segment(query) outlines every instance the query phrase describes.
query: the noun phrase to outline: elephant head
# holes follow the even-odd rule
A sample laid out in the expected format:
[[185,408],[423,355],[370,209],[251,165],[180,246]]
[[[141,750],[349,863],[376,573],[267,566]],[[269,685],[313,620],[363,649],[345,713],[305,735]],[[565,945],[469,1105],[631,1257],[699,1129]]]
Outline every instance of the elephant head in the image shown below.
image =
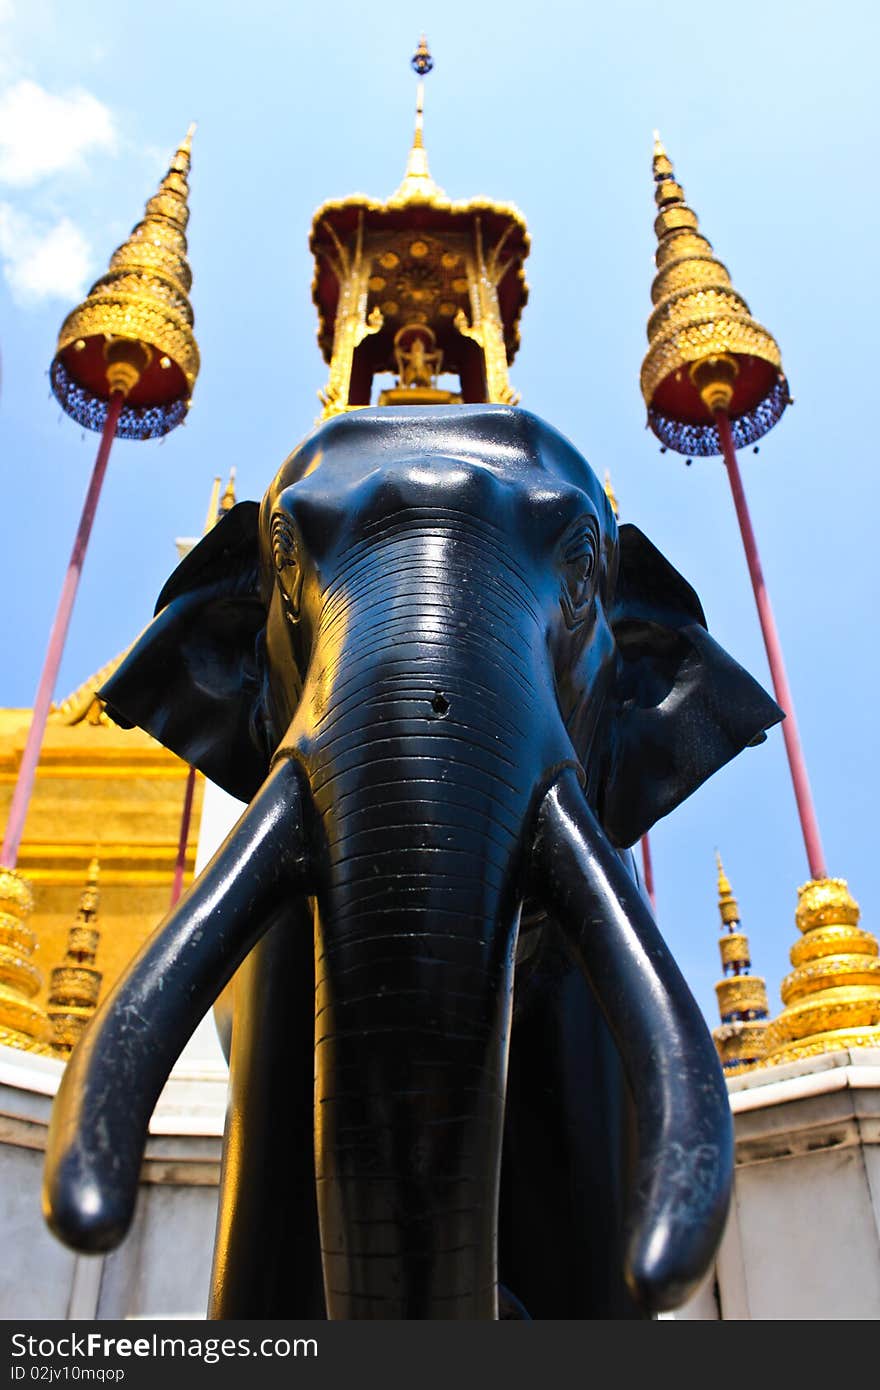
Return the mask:
[[307,1094],[314,1055],[314,1186],[300,1211],[315,1210],[329,1317],[497,1317],[497,1224],[508,1054],[521,907],[526,899],[531,932],[555,931],[594,993],[623,1062],[637,1122],[636,1163],[627,1187],[623,1260],[633,1297],[648,1311],[680,1301],[708,1268],[726,1211],[732,1165],[729,1109],[723,1079],[704,1023],[619,852],[782,716],[768,696],[709,636],[696,594],[637,528],[617,525],[600,484],[576,449],[532,414],[507,407],[359,410],[321,427],[283,465],[261,504],[239,503],[180,565],[160,595],[156,617],[102,693],[117,721],[138,724],[250,806],[223,847],[116,987],[69,1065],[54,1113],[45,1198],[53,1229],[80,1248],[102,1249],[120,1240],[130,1218],[149,1115],[175,1057],[210,1002],[265,933],[275,941],[271,960],[253,950],[236,1016],[214,1309],[229,1317],[242,1222],[264,1228],[281,1218],[259,1200],[260,1170],[246,1174],[257,1110],[272,1109],[265,1078],[278,1068],[280,957],[298,952],[289,973],[308,982],[295,1007],[300,1095]]

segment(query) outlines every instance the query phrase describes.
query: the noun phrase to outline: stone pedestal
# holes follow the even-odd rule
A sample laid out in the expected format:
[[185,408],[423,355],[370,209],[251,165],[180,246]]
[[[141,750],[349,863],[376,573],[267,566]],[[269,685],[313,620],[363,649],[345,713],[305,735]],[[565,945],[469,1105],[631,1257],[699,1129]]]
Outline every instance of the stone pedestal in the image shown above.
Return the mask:
[[63,1070],[63,1062],[0,1046],[0,1246],[6,1254],[0,1266],[0,1319],[63,1319],[82,1320],[146,1316],[203,1318],[206,1312],[215,1228],[221,1147],[226,1098],[226,1077],[217,1066],[179,1065],[162,1094],[151,1124],[140,1194],[132,1230],[121,1247],[108,1256],[78,1257],[52,1237],[41,1214],[40,1195],[45,1140],[51,1104]]
[[714,1273],[692,1301],[673,1315],[676,1319],[779,1320],[880,1319],[880,1050],[847,1051],[758,1070],[729,1081],[736,1136],[736,1182],[731,1212]]
[[[672,1316],[679,1320],[880,1319],[880,1051],[844,1052],[747,1074],[729,1082],[736,1132],[736,1187],[730,1218],[714,1272],[691,1302]],[[215,1062],[181,1059],[153,1116],[135,1222],[122,1248],[105,1257],[79,1257],[64,1248],[45,1228],[38,1202],[50,1105],[63,1070],[61,1062],[0,1046],[0,1246],[7,1254],[0,1267],[0,1318],[91,1319],[142,1317],[204,1317],[208,1295],[226,1095],[225,1075]]]

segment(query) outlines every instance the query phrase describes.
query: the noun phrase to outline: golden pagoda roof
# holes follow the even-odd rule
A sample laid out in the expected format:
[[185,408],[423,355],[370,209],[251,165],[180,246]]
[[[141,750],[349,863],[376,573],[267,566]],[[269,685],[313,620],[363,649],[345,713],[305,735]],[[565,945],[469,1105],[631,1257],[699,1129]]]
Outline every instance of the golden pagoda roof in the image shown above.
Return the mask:
[[[504,248],[504,261],[495,269],[501,271],[496,281],[508,362],[512,362],[520,341],[519,322],[529,294],[523,264],[531,246],[525,217],[514,204],[483,197],[452,201],[431,176],[423,136],[423,86],[420,80],[414,136],[401,185],[385,200],[358,193],[324,202],[313,215],[308,243],[316,261],[311,293],[319,316],[318,341],[325,361],[331,362],[336,317],[347,255],[346,245],[356,237],[360,226],[367,234],[378,232],[470,232],[479,218],[485,247]],[[431,67],[424,38],[412,64],[422,77]],[[428,66],[419,65],[418,58],[428,56]]]

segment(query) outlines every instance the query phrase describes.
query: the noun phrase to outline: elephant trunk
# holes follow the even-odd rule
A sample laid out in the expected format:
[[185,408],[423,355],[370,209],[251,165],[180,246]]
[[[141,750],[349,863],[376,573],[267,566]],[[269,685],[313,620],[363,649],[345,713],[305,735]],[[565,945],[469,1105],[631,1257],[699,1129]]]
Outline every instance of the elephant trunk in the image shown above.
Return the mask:
[[196,882],[177,903],[114,986],[67,1065],[54,1105],[48,1134],[43,1194],[44,1213],[55,1234],[74,1248],[91,1253],[114,1248],[123,1239],[133,1215],[149,1121],[162,1087],[188,1038],[232,973],[271,924],[273,911],[286,896],[307,892],[310,868],[298,769],[288,763],[275,769]]
[[733,1174],[733,1128],[727,1092],[714,1046],[700,1011],[637,889],[600,828],[573,774],[567,770],[547,793],[538,813],[532,864],[534,890],[565,931],[571,951],[591,983],[621,1056],[638,1118],[638,1155],[630,1202],[625,1272],[631,1290],[646,1311],[662,1311],[684,1303],[706,1274],[722,1234],[730,1198]]
[[[459,531],[456,537],[397,527],[329,597],[290,749],[304,765],[324,828],[327,858],[318,895],[316,954],[316,1171],[327,1305],[330,1318],[489,1319],[497,1317],[496,1234],[501,1143],[524,830],[553,766],[568,746],[547,682],[544,634],[508,556],[499,558],[493,582],[485,583],[487,537]],[[479,571],[470,561],[478,540],[483,550]]]

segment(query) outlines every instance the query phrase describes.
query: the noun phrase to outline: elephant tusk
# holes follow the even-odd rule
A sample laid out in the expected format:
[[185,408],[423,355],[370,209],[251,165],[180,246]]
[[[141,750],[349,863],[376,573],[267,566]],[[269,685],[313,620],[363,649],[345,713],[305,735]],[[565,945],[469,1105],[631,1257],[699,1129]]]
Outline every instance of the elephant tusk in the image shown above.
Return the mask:
[[621,1056],[637,1117],[638,1157],[626,1229],[625,1277],[635,1297],[649,1313],[680,1306],[707,1273],[722,1233],[729,1204],[733,1172],[733,1132],[728,1096],[715,1049],[701,1013],[635,885],[603,833],[571,769],[565,772],[547,793],[539,809],[531,863],[535,893],[558,920],[568,944],[593,989]]
[[284,889],[306,889],[308,866],[300,771],[289,758],[278,763],[202,874],[163,921],[112,990],[69,1060],[53,1108],[48,1134],[43,1190],[44,1215],[55,1234],[71,1247],[90,1253],[114,1248],[125,1235],[133,1215],[150,1117],[173,1065],[193,1031],[235,969],[269,927]]

